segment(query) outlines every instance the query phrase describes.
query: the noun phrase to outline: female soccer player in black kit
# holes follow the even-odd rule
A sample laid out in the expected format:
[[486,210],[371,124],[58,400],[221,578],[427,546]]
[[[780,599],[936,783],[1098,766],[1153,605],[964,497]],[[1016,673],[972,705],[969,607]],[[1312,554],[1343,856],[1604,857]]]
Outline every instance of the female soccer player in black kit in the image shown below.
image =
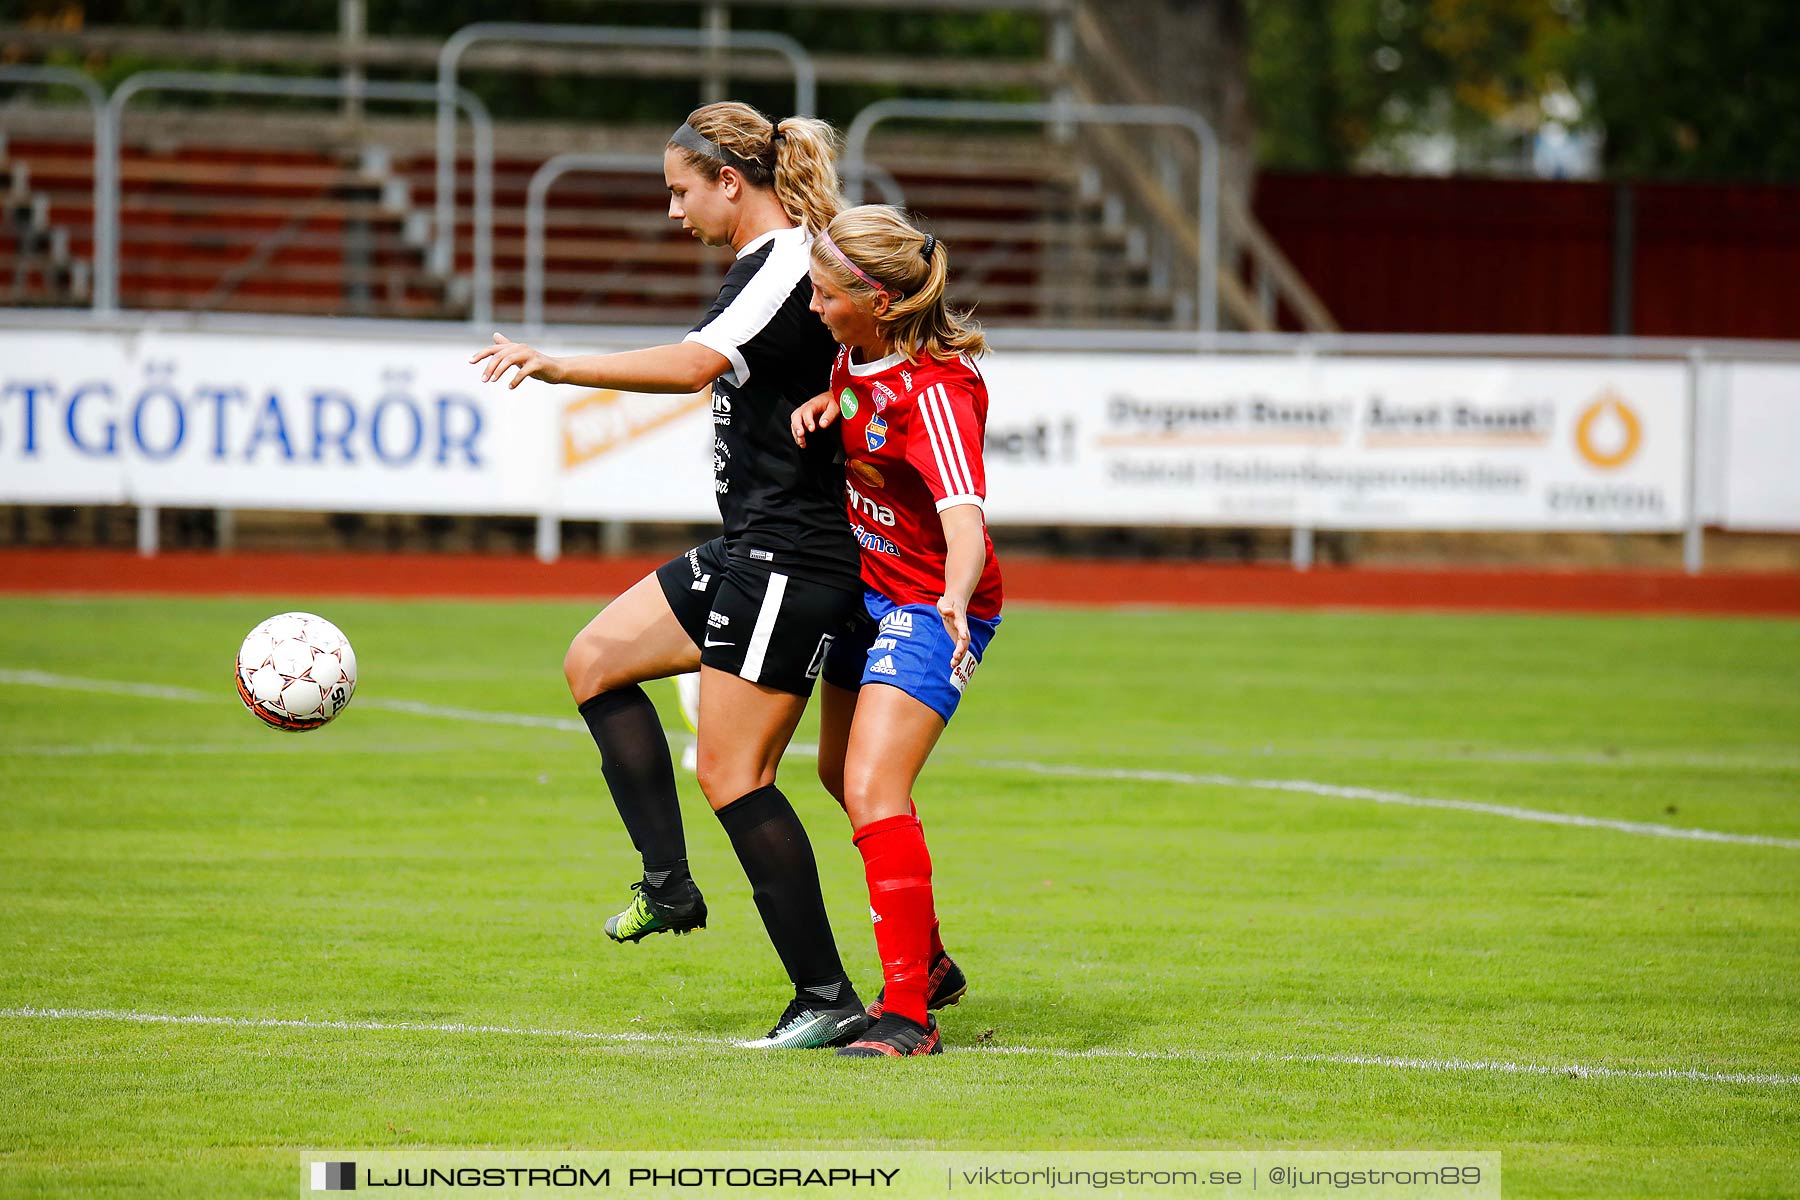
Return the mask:
[[822,121],[792,117],[775,125],[747,105],[720,102],[697,109],[670,139],[663,158],[672,218],[709,246],[731,246],[737,257],[707,315],[681,343],[626,353],[553,358],[499,335],[470,361],[485,364],[484,381],[513,377],[651,393],[688,393],[712,385],[715,481],[724,535],[676,557],[610,603],[575,637],[564,663],[568,685],[601,753],[603,774],[644,866],[632,903],[604,926],[615,942],[704,927],[707,906],[689,871],[669,748],[657,711],[639,684],[700,669],[698,781],[733,843],[772,941],[795,986],[795,998],[757,1049],[845,1045],[869,1022],[836,950],[807,833],[775,781],[778,766],[817,679],[831,639],[863,605],[857,546],[846,521],[837,451],[827,440],[803,450],[789,434],[792,410],[827,388],[836,346],[810,310],[810,240],[841,210],[833,130]]

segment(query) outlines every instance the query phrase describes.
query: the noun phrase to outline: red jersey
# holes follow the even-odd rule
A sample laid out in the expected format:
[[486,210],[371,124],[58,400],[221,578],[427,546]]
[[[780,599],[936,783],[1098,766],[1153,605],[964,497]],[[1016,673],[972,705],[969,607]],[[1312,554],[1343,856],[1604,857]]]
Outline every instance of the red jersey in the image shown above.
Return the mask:
[[[852,363],[848,349],[840,348],[832,370],[831,391],[839,405],[850,523],[860,546],[863,584],[898,604],[935,604],[945,589],[946,542],[939,512],[962,503],[984,508],[986,487],[982,451],[989,397],[983,379],[967,358],[921,360],[916,366],[898,353],[870,363]],[[968,607],[969,615],[991,621],[1001,615],[1002,581],[991,540],[984,529],[985,565]]]

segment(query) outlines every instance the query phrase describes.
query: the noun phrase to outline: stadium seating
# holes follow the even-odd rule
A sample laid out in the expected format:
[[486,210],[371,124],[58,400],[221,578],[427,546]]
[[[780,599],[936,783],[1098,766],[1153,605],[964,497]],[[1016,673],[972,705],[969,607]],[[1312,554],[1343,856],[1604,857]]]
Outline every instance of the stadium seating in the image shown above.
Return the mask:
[[[466,154],[459,163],[457,257],[452,279],[431,272],[426,247],[435,198],[434,162],[423,122],[399,153],[333,144],[323,123],[312,148],[254,148],[211,142],[127,144],[121,153],[121,304],[127,308],[193,309],[425,318],[463,315],[472,256],[472,176]],[[948,147],[905,145],[883,158],[913,207],[955,248],[957,300],[1013,324],[1159,324],[1170,320],[1172,300],[1151,269],[1143,237],[1128,227],[1087,170],[1065,156],[1049,171],[1042,143],[1028,137]],[[724,264],[666,220],[667,193],[657,175],[572,173],[551,188],[547,216],[545,316],[551,322],[672,324],[688,321],[713,295]],[[86,140],[12,139],[6,147],[7,218],[0,256],[14,304],[85,304],[92,256],[92,146]],[[498,156],[495,166],[495,315],[517,321],[524,300],[526,188],[548,152],[525,151]],[[641,131],[647,153],[661,144],[654,131]]]
[[[381,157],[333,150],[253,149],[214,145],[185,145],[172,149],[127,145],[121,154],[121,303],[128,308],[235,310],[331,315],[449,316],[443,283],[425,271],[421,229],[408,215],[388,182]],[[90,142],[10,140],[7,163],[42,215],[49,242],[83,264],[92,262],[92,148]],[[58,278],[83,274],[66,269],[50,272],[46,283],[13,289],[17,303],[78,302],[75,288],[56,286]]]
[[[1078,169],[1045,172],[1036,144],[1001,141],[975,150],[915,152],[881,160],[896,177],[909,207],[929,216],[929,225],[955,247],[957,301],[979,304],[983,316],[1024,323],[1166,320],[1170,301],[1149,286],[1149,270],[1138,244]],[[725,263],[703,249],[666,218],[667,191],[655,173],[580,173],[561,177],[548,192],[546,215],[545,316],[550,322],[677,323],[688,321],[713,297]],[[543,157],[501,155],[495,166],[495,260],[496,316],[516,318],[524,304],[526,189]],[[435,200],[434,160],[427,154],[400,161],[396,169],[421,211],[429,211]],[[458,271],[470,270],[470,195],[466,171],[459,186]]]

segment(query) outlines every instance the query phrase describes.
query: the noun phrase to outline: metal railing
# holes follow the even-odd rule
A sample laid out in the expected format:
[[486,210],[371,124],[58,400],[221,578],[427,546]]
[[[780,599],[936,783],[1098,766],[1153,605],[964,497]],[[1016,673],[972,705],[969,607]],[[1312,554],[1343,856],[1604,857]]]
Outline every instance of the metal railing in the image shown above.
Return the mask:
[[860,202],[860,181],[866,159],[866,144],[872,130],[881,122],[901,118],[974,122],[1021,122],[1054,126],[1067,123],[1176,127],[1194,134],[1198,147],[1200,170],[1197,203],[1197,220],[1200,255],[1196,295],[1199,329],[1204,335],[1218,332],[1218,298],[1217,267],[1219,263],[1220,151],[1216,134],[1202,115],[1190,109],[1164,105],[1117,105],[957,101],[886,100],[865,106],[852,121],[846,136],[845,161],[852,199]]
[[[438,56],[436,177],[436,211],[433,265],[445,274],[451,269],[455,207],[454,180],[455,158],[453,104],[458,90],[456,80],[461,57],[473,46],[487,41],[557,45],[576,44],[603,46],[670,46],[714,50],[734,48],[769,51],[785,56],[793,67],[796,115],[810,115],[816,110],[817,72],[810,55],[798,41],[783,34],[736,31],[535,24],[510,22],[480,22],[460,28],[446,40]],[[697,68],[707,70],[704,61]]]
[[109,185],[107,171],[115,159],[111,127],[107,119],[107,98],[105,90],[85,73],[70,68],[26,65],[0,65],[0,83],[22,83],[73,87],[83,94],[91,110],[94,123],[92,192],[93,196],[92,231],[92,251],[96,276],[93,299],[96,308],[100,308],[98,272],[103,236],[103,208]]
[[[523,324],[534,333],[543,329],[546,248],[547,200],[550,187],[564,175],[576,172],[601,172],[616,173],[637,172],[661,174],[664,165],[661,155],[640,155],[572,152],[558,155],[544,162],[533,174],[528,184],[525,214],[525,274],[523,304]],[[878,168],[870,168],[871,179],[882,192],[886,202],[898,206],[904,205],[904,194],[890,174]]]
[[[94,309],[106,315],[118,311],[120,217],[119,138],[125,106],[133,97],[151,91],[234,94],[339,99],[353,94],[365,100],[435,103],[441,101],[441,89],[431,84],[247,75],[217,75],[195,72],[145,71],[129,77],[117,86],[105,111],[108,182],[101,196],[105,216],[97,221],[97,233],[105,242],[97,243]],[[466,114],[473,129],[475,180],[474,270],[472,283],[471,324],[486,327],[492,319],[493,124],[485,106],[473,93],[454,88],[450,100]]]

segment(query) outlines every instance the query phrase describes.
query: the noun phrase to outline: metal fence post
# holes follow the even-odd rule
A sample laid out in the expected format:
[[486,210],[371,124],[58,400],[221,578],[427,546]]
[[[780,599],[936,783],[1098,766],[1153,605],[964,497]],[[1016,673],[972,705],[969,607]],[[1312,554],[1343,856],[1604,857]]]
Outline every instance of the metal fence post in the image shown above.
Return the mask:
[[536,526],[535,545],[535,555],[540,562],[551,563],[559,559],[561,551],[561,521],[558,512],[545,511],[538,514]]
[[1683,564],[1686,574],[1696,575],[1702,572],[1704,553],[1704,527],[1699,494],[1700,390],[1708,372],[1705,349],[1696,347],[1688,353],[1686,367],[1686,400],[1688,433],[1685,462],[1687,502],[1686,525],[1683,538]]
[[159,509],[152,505],[139,505],[137,512],[136,533],[137,553],[142,557],[155,557],[159,548]]
[[108,210],[106,201],[110,193],[106,172],[113,161],[108,142],[107,97],[103,88],[85,73],[70,68],[26,65],[0,65],[0,82],[34,83],[52,86],[69,86],[81,91],[88,103],[93,117],[92,244],[94,278],[91,301],[95,312],[105,315],[117,310],[116,286],[108,291],[102,280],[116,280],[116,271],[105,270],[106,265],[117,262],[117,210]]
[[1306,526],[1297,525],[1291,530],[1290,551],[1290,559],[1292,570],[1303,572],[1310,570],[1314,561],[1314,530]]

